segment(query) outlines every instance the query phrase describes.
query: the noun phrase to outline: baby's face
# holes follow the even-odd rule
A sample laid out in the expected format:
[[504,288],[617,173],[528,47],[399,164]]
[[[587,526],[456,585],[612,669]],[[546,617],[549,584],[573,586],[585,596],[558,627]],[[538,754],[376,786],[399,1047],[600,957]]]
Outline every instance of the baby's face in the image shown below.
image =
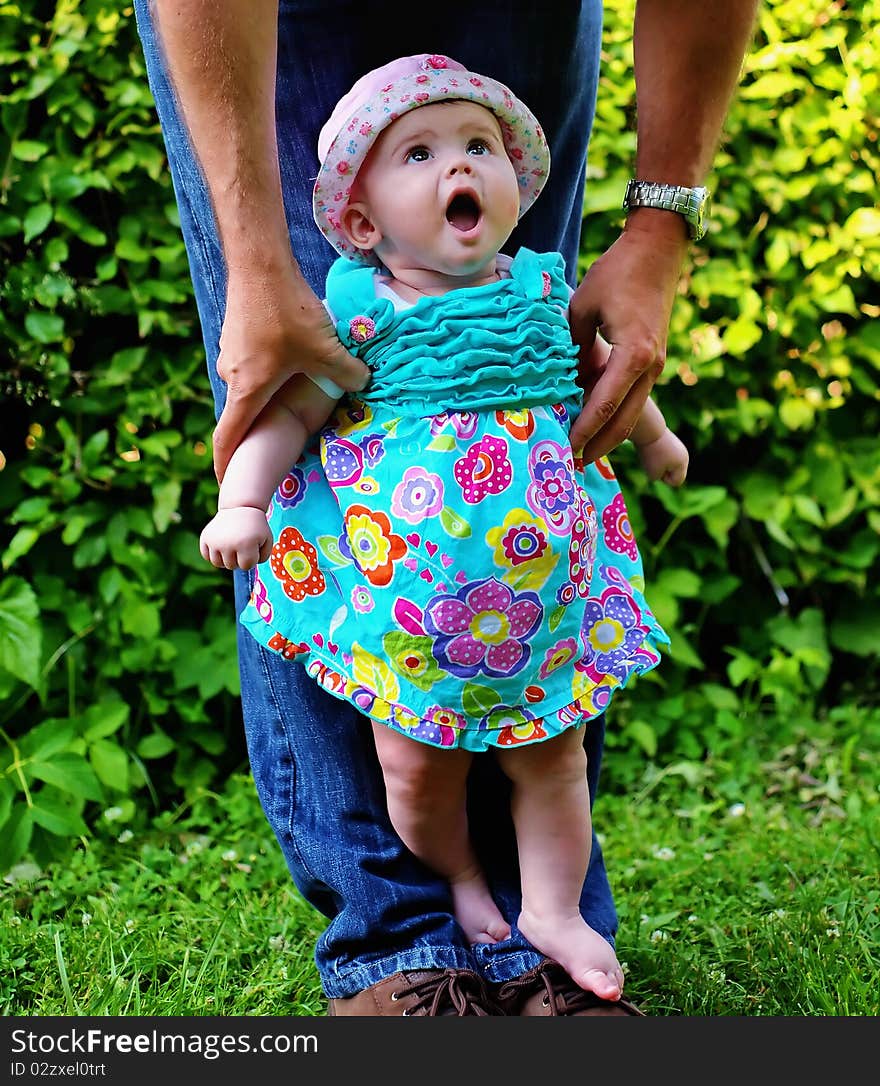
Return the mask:
[[517,223],[520,204],[516,174],[505,150],[499,123],[493,112],[472,102],[452,101],[419,107],[402,115],[382,132],[356,179],[350,202],[360,202],[377,232],[375,252],[394,275],[397,266],[437,272],[444,276],[472,276],[491,263]]

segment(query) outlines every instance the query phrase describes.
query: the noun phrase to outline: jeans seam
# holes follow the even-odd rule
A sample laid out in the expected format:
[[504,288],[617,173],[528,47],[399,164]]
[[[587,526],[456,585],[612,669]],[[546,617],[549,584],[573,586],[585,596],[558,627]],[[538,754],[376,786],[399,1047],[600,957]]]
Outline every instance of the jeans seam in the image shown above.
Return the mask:
[[[225,300],[222,305],[213,261],[211,260],[203,226],[196,214],[187,187],[182,184],[177,187],[181,190],[178,200],[186,205],[192,227],[191,235],[197,240],[200,258],[204,269],[203,280],[209,284],[209,293],[214,309],[214,316],[219,335],[225,314]],[[169,163],[174,162],[174,172],[180,177],[182,172],[179,157],[172,151],[168,151]],[[219,236],[215,225],[214,235],[222,258],[222,249],[219,244]],[[216,357],[208,358],[208,364],[216,370]],[[175,112],[182,130],[186,135],[186,130],[175,109]],[[210,213],[213,217],[213,208]]]
[[292,782],[289,791],[289,800],[284,824],[288,837],[291,851],[295,854],[302,869],[312,879],[323,883],[323,879],[318,876],[306,860],[299,846],[295,832],[296,786],[298,771],[294,748],[289,739],[288,726],[282,708],[282,701],[274,684],[271,670],[267,665],[267,650],[261,647],[258,653],[259,664],[267,690],[277,717],[283,742],[292,771]]

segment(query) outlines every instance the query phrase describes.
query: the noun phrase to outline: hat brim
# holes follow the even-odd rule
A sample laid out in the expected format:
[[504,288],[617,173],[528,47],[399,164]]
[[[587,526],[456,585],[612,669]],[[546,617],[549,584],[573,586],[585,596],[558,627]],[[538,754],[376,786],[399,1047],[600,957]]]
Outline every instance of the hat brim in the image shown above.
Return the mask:
[[402,77],[387,85],[371,99],[362,103],[341,125],[324,156],[313,190],[313,213],[316,224],[336,251],[355,262],[370,265],[380,264],[375,254],[352,245],[341,228],[340,216],[347,203],[352,183],[381,132],[399,117],[410,110],[441,101],[459,100],[473,102],[491,110],[499,121],[506,151],[516,173],[520,196],[520,217],[532,205],[546,182],[550,166],[549,148],[540,125],[529,109],[504,85],[488,77],[462,69],[447,68],[418,71]]

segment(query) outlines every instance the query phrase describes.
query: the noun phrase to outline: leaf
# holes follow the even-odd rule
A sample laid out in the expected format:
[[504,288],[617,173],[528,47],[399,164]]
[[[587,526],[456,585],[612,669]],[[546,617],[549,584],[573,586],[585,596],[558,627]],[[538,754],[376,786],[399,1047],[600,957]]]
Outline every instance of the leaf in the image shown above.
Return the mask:
[[0,872],[5,873],[24,856],[30,843],[33,829],[33,816],[30,808],[25,803],[17,803],[6,821],[0,828]]
[[76,726],[70,718],[48,718],[29,730],[21,741],[21,750],[26,757],[45,760],[56,753],[69,747],[76,737]]
[[844,223],[844,229],[858,239],[863,239],[880,236],[880,210],[872,207],[860,207],[855,210]]
[[163,732],[157,730],[140,740],[137,746],[137,752],[140,757],[147,760],[161,758],[174,750],[176,745],[173,739]]
[[38,779],[53,785],[62,791],[90,800],[99,801],[103,799],[103,793],[99,782],[92,769],[81,755],[72,753],[61,753],[47,761],[33,760],[28,767],[29,771]]
[[683,518],[699,516],[728,499],[726,488],[719,486],[694,486],[689,488],[675,489],[666,487],[656,492],[665,507],[674,515]]
[[737,520],[739,510],[738,504],[732,497],[726,497],[723,501],[714,506],[703,514],[702,519],[708,532],[717,545],[722,553],[727,546],[730,529]]
[[46,202],[32,205],[28,210],[23,221],[25,243],[29,242],[43,232],[52,221],[52,206]]
[[727,666],[727,676],[733,686],[739,686],[756,675],[761,669],[760,662],[742,652],[736,651],[733,659]]
[[704,666],[703,662],[687,638],[676,628],[669,626],[664,626],[672,644],[668,650],[669,656],[677,663],[684,667],[701,670]]
[[29,162],[34,162],[39,160],[49,149],[49,145],[40,141],[34,140],[16,140],[12,146],[12,156],[20,161]]
[[812,425],[815,417],[815,408],[803,398],[785,398],[779,406],[779,416],[784,425],[790,430],[804,429]]
[[28,526],[18,530],[13,537],[2,558],[2,566],[4,570],[11,568],[17,560],[27,554],[41,537],[40,529]]
[[344,555],[340,549],[337,536],[327,535],[318,536],[316,541],[320,550],[325,557],[335,565],[344,566],[352,565],[352,560]]
[[860,656],[877,658],[880,647],[880,605],[875,601],[851,603],[841,616],[832,621],[830,628],[830,639],[835,648]]
[[666,592],[675,597],[694,598],[700,595],[702,584],[701,578],[690,569],[664,569],[659,575],[656,583],[661,584]]
[[121,605],[121,613],[122,627],[125,632],[139,638],[146,639],[153,639],[160,631],[160,614],[157,606],[152,602],[135,598],[129,598]]
[[447,534],[455,538],[468,538],[471,534],[471,528],[469,523],[448,507],[444,507],[441,511],[440,516],[440,521]]
[[655,731],[645,722],[638,720],[634,720],[625,727],[625,736],[633,739],[649,758],[653,758],[657,752],[657,736]]
[[760,326],[753,321],[741,316],[727,328],[722,337],[722,341],[725,349],[729,354],[737,356],[743,355],[759,342],[763,334]]
[[2,836],[2,829],[10,815],[13,803],[17,794],[15,789],[8,778],[0,776],[0,836]]
[[40,622],[40,613],[36,595],[30,585],[20,577],[12,577],[0,583],[0,666],[35,690],[39,688],[42,656],[42,632]]
[[47,831],[58,836],[87,836],[89,831],[80,814],[74,809],[67,805],[61,797],[43,790],[34,799],[32,809],[33,821]]
[[116,744],[105,739],[100,739],[91,746],[89,752],[89,758],[97,776],[104,784],[118,791],[127,792],[129,788],[129,765],[128,758],[124,750]]
[[40,343],[47,344],[60,341],[64,334],[64,321],[59,315],[43,311],[38,312],[29,312],[25,318],[25,327],[30,336]]
[[462,693],[462,705],[465,712],[470,716],[479,718],[484,716],[498,707],[499,699],[497,692],[493,689],[479,684],[467,682],[464,687]]
[[125,703],[114,700],[108,700],[90,706],[79,715],[79,728],[87,743],[92,743],[118,731],[128,719],[129,708]]

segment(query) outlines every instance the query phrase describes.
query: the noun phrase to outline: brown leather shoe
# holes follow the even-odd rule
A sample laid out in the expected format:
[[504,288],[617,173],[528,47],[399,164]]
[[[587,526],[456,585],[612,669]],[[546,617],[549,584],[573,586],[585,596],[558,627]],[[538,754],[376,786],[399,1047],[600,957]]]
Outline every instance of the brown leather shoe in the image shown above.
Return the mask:
[[594,994],[579,987],[558,963],[546,960],[519,978],[493,986],[494,999],[507,1016],[646,1016],[634,1004],[623,998],[617,1001],[603,1000]]
[[399,972],[350,997],[329,1000],[328,1016],[501,1016],[505,1014],[490,998],[485,983],[478,974],[467,970],[448,969]]

